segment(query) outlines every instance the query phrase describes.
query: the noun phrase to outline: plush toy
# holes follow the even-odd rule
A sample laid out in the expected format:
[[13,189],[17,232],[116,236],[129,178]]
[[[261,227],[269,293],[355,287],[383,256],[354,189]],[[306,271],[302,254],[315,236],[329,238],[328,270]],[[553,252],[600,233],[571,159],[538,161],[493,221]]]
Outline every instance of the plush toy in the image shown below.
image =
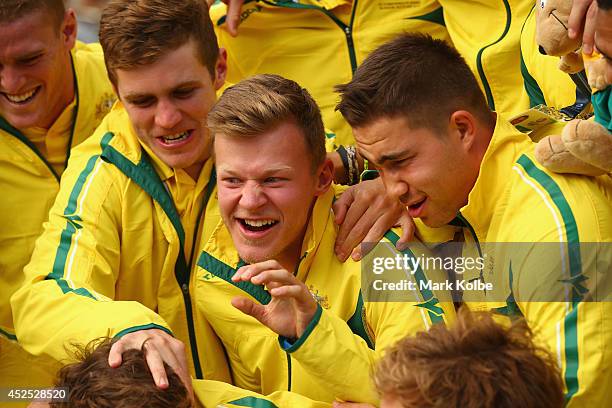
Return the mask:
[[[537,161],[553,172],[581,174],[595,176],[612,172],[612,136],[610,124],[603,120],[596,118],[598,114],[609,117],[610,84],[605,82],[605,60],[599,55],[582,55],[580,51],[580,40],[571,40],[567,33],[567,23],[572,4],[572,0],[536,0],[536,39],[541,53],[561,57],[560,69],[568,73],[576,73],[585,69],[589,84],[594,94],[596,120],[572,120],[565,127],[561,135],[546,136],[538,142],[535,152]],[[596,122],[603,122],[605,126]]]

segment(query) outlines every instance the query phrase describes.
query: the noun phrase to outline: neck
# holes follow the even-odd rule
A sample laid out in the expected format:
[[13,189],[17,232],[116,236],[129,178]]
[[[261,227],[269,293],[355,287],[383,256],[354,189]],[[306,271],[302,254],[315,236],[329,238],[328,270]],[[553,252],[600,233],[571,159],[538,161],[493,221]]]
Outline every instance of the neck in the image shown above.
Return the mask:
[[55,105],[54,103],[55,109],[51,109],[51,113],[46,122],[41,124],[41,127],[45,129],[50,129],[57,120],[74,99],[75,97],[75,80],[73,75],[72,59],[69,52],[66,58],[67,58],[67,62],[64,66],[64,70],[63,81],[64,85],[62,88],[62,93],[58,95]]

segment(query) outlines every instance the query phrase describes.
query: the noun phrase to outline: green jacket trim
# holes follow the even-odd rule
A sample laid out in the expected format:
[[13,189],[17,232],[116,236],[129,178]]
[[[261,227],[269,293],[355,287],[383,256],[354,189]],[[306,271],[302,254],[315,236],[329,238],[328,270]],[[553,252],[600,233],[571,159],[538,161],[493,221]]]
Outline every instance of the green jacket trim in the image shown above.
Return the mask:
[[292,353],[299,349],[304,342],[305,342],[319,322],[322,314],[322,307],[317,303],[317,309],[311,321],[306,328],[304,332],[296,341],[292,343],[292,340],[287,338],[283,336],[279,336],[279,343],[282,349],[288,353]]
[[[68,255],[72,242],[72,238],[76,231],[83,227],[79,224],[82,220],[78,215],[74,214],[77,209],[78,199],[81,194],[86,181],[90,175],[100,155],[94,155],[88,161],[85,167],[78,177],[69,197],[68,203],[64,211],[64,217],[67,221],[66,227],[62,232],[60,238],[60,243],[57,250],[52,272],[44,279],[54,279],[65,295],[72,292],[95,300],[97,299],[87,290],[83,288],[72,289],[64,278],[64,274]],[[106,147],[114,135],[109,132],[103,136],[100,144],[103,150]]]
[[409,19],[422,20],[445,26],[445,21],[443,13],[443,9],[444,8],[440,7],[430,12],[419,16],[412,17],[406,18]]
[[[539,86],[537,82],[529,72],[524,61],[522,48],[520,48],[520,67],[525,89],[528,95],[530,102],[530,108],[542,104],[546,104],[543,92]],[[535,6],[533,6],[530,11],[527,17],[523,23],[521,30],[521,36],[522,34],[526,23],[534,12]]]
[[118,339],[122,337],[127,334],[138,331],[143,330],[154,329],[158,329],[163,331],[167,333],[172,336],[174,336],[172,332],[168,329],[162,326],[155,324],[149,324],[145,325],[141,325],[128,328],[124,329],[119,332],[112,338],[117,339]]
[[[426,288],[425,285],[421,285],[420,282],[425,282],[425,275],[423,271],[420,267],[415,271],[414,276],[418,283],[419,290],[425,302],[430,302],[431,306],[437,305],[439,301],[433,294],[431,290]],[[433,325],[439,323],[444,324],[443,309],[441,314],[434,313],[430,308],[428,311],[428,315]],[[392,231],[389,231],[383,236],[395,245],[399,239],[399,236]],[[412,252],[408,248],[400,252],[412,258],[416,258]]]
[[267,400],[255,397],[250,396],[239,399],[227,403],[233,405],[242,407],[261,408],[279,408],[275,404]]
[[[266,291],[262,285],[255,285],[250,282],[233,282],[231,279],[237,270],[224,263],[205,251],[202,251],[198,260],[198,266],[247,293],[257,300],[260,303],[264,305],[268,304],[271,300],[271,295]],[[240,266],[245,265],[241,262]]]
[[503,0],[506,12],[506,25],[504,30],[501,36],[495,41],[487,45],[478,51],[476,60],[477,70],[484,88],[488,104],[491,110],[495,111],[495,104],[492,92],[490,86],[486,77],[482,63],[482,55],[485,50],[490,47],[498,43],[505,37],[509,30],[511,22],[512,17],[511,10],[508,0]]
[[0,335],[1,335],[13,341],[17,341],[17,337],[16,335],[4,330],[0,328]]
[[[568,246],[568,252],[570,267],[570,274],[571,278],[580,276],[582,270],[578,231],[575,219],[570,206],[557,183],[547,174],[541,170],[524,154],[516,161],[526,172],[529,176],[541,185],[549,195],[562,217],[564,224]],[[579,390],[578,376],[579,362],[577,324],[577,307],[583,296],[574,289],[572,299],[572,310],[565,316],[564,323],[565,348],[566,368],[564,378],[567,388],[566,401],[570,400]]]
[[364,303],[361,291],[359,293],[357,305],[354,314],[348,319],[347,323],[352,332],[363,339],[367,344],[370,349],[375,350],[375,342],[368,330],[366,325],[365,310]]

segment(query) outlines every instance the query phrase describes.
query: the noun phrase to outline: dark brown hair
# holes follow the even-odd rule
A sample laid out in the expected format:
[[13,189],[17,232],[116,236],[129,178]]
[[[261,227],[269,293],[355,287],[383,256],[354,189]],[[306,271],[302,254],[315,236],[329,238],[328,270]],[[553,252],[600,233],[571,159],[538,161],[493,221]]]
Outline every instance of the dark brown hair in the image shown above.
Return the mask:
[[449,329],[442,325],[436,325],[428,331],[403,339],[388,351],[378,365],[375,375],[375,383],[380,393],[396,399],[404,407],[415,407],[510,408],[560,408],[564,406],[563,387],[558,367],[548,351],[535,345],[531,333],[524,320],[517,320],[508,329],[496,323],[488,313],[471,314],[465,307],[459,311],[456,325]]
[[454,48],[445,42],[423,34],[403,34],[372,52],[357,70],[353,78],[349,83],[337,86],[336,90],[341,94],[341,100],[337,108],[352,127],[361,127],[383,117],[406,117],[411,128],[432,128],[441,129],[447,127],[449,115],[458,110],[466,110],[489,123],[491,114],[484,97],[472,72],[464,60]]
[[66,387],[69,395],[68,402],[54,402],[49,405],[54,408],[162,408],[170,407],[183,408],[192,407],[191,397],[179,377],[168,365],[164,364],[168,379],[169,388],[161,390],[155,384],[142,351],[138,350],[128,350],[122,354],[122,364],[116,368],[109,367],[108,357],[112,342],[110,338],[96,339],[84,347],[76,345],[73,353],[79,362],[65,366],[59,372],[55,387]]
[[221,135],[251,137],[259,135],[285,122],[292,122],[300,129],[304,136],[308,153],[311,155],[313,172],[325,159],[325,132],[319,108],[309,92],[294,81],[272,74],[263,74],[249,78],[227,89],[219,99],[217,103],[208,114],[208,127],[213,135]]
[[207,67],[213,81],[215,77],[215,67],[219,54],[216,36],[209,15],[206,1],[202,0],[111,0],[103,11],[100,23],[100,42],[103,48],[107,68],[111,82],[117,86],[115,69],[127,70],[154,63],[166,53],[176,49],[191,40],[195,40],[199,59]]
[[0,23],[9,23],[21,18],[33,12],[38,11],[48,12],[53,16],[59,30],[66,11],[64,3],[64,0],[2,0],[0,3]]

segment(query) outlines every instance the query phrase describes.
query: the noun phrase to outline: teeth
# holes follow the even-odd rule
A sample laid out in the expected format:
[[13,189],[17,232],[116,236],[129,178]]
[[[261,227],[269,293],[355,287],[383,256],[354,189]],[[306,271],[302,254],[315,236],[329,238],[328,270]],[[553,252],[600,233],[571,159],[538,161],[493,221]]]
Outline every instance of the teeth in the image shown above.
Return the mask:
[[163,141],[167,143],[171,143],[183,140],[188,136],[189,133],[190,132],[186,131],[181,133],[162,137]]
[[250,220],[244,219],[245,224],[255,227],[260,227],[273,224],[277,222],[276,221],[271,219],[267,220]]
[[37,89],[34,89],[26,93],[19,95],[12,95],[5,93],[3,94],[12,102],[19,103],[23,102],[27,100],[33,96],[36,90]]

